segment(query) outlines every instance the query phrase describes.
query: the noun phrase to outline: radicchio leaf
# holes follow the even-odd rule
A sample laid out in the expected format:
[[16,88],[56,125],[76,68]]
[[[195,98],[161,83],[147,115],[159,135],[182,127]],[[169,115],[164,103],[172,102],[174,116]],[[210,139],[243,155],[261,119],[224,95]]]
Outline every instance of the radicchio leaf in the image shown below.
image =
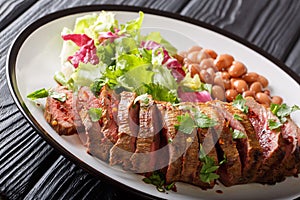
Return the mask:
[[62,38],[65,40],[69,40],[73,41],[76,45],[80,47],[80,48],[73,56],[69,56],[68,59],[73,65],[76,69],[77,68],[80,62],[87,63],[89,62],[94,65],[99,63],[99,59],[96,53],[96,48],[94,44],[94,40],[90,38],[85,34],[68,34],[66,35],[62,35]]

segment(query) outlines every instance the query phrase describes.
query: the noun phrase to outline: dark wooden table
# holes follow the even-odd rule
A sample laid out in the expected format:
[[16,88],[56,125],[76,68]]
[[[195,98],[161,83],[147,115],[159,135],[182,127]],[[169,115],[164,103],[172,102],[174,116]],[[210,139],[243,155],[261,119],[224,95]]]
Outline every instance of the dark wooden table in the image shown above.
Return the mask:
[[165,0],[54,0],[0,0],[0,194],[0,198],[11,199],[134,199],[139,197],[130,192],[92,176],[63,156],[43,140],[24,118],[10,95],[5,75],[6,59],[9,47],[12,41],[22,29],[37,19],[59,10],[83,5],[106,4],[127,5],[144,7],[176,13],[209,23],[243,38],[267,52],[284,63],[300,76],[300,0],[294,0]]

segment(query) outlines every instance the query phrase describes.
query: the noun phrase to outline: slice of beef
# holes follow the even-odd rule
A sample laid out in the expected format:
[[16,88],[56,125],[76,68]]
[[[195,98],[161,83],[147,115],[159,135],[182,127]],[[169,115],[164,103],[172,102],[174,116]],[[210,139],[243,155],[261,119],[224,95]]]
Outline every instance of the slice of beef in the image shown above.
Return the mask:
[[159,121],[160,126],[161,124],[159,135],[160,136],[159,139],[160,140],[159,149],[156,154],[156,165],[164,175],[165,173],[166,175],[169,164],[169,157],[170,159],[169,152],[169,148],[168,143],[169,145],[168,136],[168,128],[166,124],[165,117],[168,103],[166,102],[159,101],[155,101],[156,106],[157,110],[157,121]]
[[139,128],[139,104],[133,104],[136,97],[135,93],[123,91],[120,95],[121,96],[119,105],[118,106],[118,140],[112,148],[110,152],[110,164],[112,165],[121,164],[125,170],[132,168],[130,158],[135,151],[136,139]]
[[[199,160],[199,155],[198,157],[199,149],[199,145],[197,133],[197,128],[194,128],[190,135],[186,135],[185,133],[184,138],[186,147],[184,148],[186,149],[183,155],[182,164],[181,176],[180,181],[181,181],[189,183],[193,183],[193,180],[196,175],[197,168]],[[183,114],[186,113],[192,118],[194,118],[193,113],[183,109],[182,112]],[[188,103],[184,103],[185,105]]]
[[155,103],[150,95],[148,95],[147,99],[138,101],[140,105],[139,118],[139,129],[138,136],[136,140],[136,148],[135,152],[130,159],[132,163],[132,170],[138,173],[152,172],[157,170],[156,161],[159,159],[165,159],[161,157],[158,157],[162,155],[156,155],[158,149],[160,145],[160,137],[159,133],[162,127],[161,121],[158,120],[158,111]]
[[210,103],[200,104],[201,107],[200,110],[201,111],[212,119],[214,119],[218,124],[212,128],[213,133],[216,144],[215,145],[217,151],[219,163],[225,159],[227,161],[220,165],[218,172],[220,177],[220,181],[226,186],[230,186],[241,183],[243,179],[242,172],[242,165],[240,160],[239,153],[236,147],[236,143],[233,139],[231,130],[230,129],[229,124],[218,110],[214,107],[210,105]]
[[281,134],[280,131],[274,130],[269,130],[269,120],[273,120],[277,122],[279,121],[277,117],[273,115],[273,113],[260,104],[256,102],[253,98],[247,97],[245,106],[248,106],[249,110],[247,115],[251,123],[254,128],[261,147],[262,147],[263,151],[263,162],[257,173],[256,182],[271,184],[274,184],[276,181],[273,180],[274,173],[272,169],[281,163],[285,155],[285,153],[282,148],[285,144],[285,143]]
[[[201,169],[203,166],[203,162],[202,164],[199,157],[200,145],[204,146],[203,145],[203,140],[207,136],[205,149],[209,149],[208,155],[218,164],[217,155],[214,146],[213,138],[211,133],[208,133],[208,129],[195,128],[190,135],[186,135],[185,139],[186,143],[186,150],[183,156],[181,175],[180,181],[196,185],[204,189],[212,188],[216,182],[214,180],[209,183],[201,181],[200,174]],[[181,102],[179,108],[184,112],[188,112],[190,116],[194,119],[194,110],[198,110],[198,105],[194,103],[188,102]],[[208,148],[211,146],[212,150]],[[209,142],[209,136],[211,140]],[[200,140],[201,137],[201,142]]]
[[175,128],[175,126],[179,124],[177,117],[181,115],[182,113],[178,107],[176,106],[172,106],[169,102],[166,106],[166,109],[164,119],[166,124],[167,130],[167,136],[169,155],[169,163],[166,174],[166,183],[169,184],[173,182],[180,181],[181,177],[181,173],[183,154],[185,151],[186,146],[185,145],[185,138],[184,133],[183,133]]
[[110,142],[114,144],[117,142],[118,138],[118,131],[117,116],[119,101],[120,96],[116,94],[114,90],[112,90],[106,85],[101,88],[99,97],[98,98],[100,101],[100,107],[102,110],[102,116],[99,122],[102,129],[103,134],[105,138],[105,140],[109,140]]
[[[258,140],[254,129],[246,114],[241,111],[230,104],[219,101],[212,101],[210,104],[216,108],[222,115],[229,124],[232,130],[237,130],[242,132],[246,137],[246,138],[233,139],[236,141],[236,146],[239,153],[240,158],[242,166],[242,171],[243,177],[242,175],[243,181],[241,178],[240,183],[246,183],[255,181],[256,174],[258,170],[262,163],[263,154],[263,150],[260,145]],[[235,119],[235,115],[241,118],[240,120]]]
[[284,144],[279,147],[285,152],[285,156],[280,164],[272,168],[273,174],[273,176],[271,176],[271,181],[274,182],[279,182],[285,180],[286,176],[295,176],[298,174],[297,163],[299,163],[300,159],[299,148],[297,139],[300,132],[299,127],[289,118],[287,118],[287,120],[283,125],[281,128],[281,132],[283,140],[284,140]]
[[[107,161],[109,156],[109,151],[113,144],[110,140],[106,139],[105,135],[103,133],[103,127],[100,122],[104,120],[108,122],[107,116],[104,114],[99,121],[93,122],[89,115],[89,109],[94,108],[102,108],[102,114],[105,113],[105,109],[110,109],[109,107],[105,108],[101,103],[101,99],[94,96],[89,87],[81,87],[78,92],[76,104],[76,108],[83,124],[84,124],[87,138],[87,152],[96,157],[102,160]],[[101,91],[105,91],[105,87],[104,89]]]
[[77,133],[76,126],[74,121],[75,117],[75,115],[73,111],[73,93],[65,87],[63,86],[59,86],[53,89],[53,90],[58,93],[62,93],[66,94],[66,101],[62,102],[51,97],[47,97],[45,106],[44,115],[44,116],[46,120],[53,128],[58,134],[63,135],[70,135],[75,134]]

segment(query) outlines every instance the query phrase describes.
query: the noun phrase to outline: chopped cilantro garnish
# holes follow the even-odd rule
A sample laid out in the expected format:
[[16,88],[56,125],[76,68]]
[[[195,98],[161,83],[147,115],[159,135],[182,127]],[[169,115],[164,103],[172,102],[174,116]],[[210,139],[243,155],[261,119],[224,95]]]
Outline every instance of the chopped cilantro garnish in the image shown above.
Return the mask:
[[248,113],[248,106],[245,105],[246,101],[242,96],[243,95],[238,94],[240,95],[237,95],[235,99],[232,104],[232,105],[240,110],[245,113]]
[[[296,105],[295,105],[291,107],[284,103],[284,104],[279,105],[277,104],[271,104],[270,109],[274,115],[276,115],[279,119],[281,123],[285,123],[287,119],[285,118],[287,117],[293,112],[299,110],[300,110],[300,107]],[[271,122],[271,124],[272,124],[274,125],[275,124]]]
[[195,122],[198,128],[209,128],[217,125],[218,122],[215,120],[208,117],[208,116],[201,112],[197,112],[195,113],[194,114]]
[[190,117],[188,113],[184,113],[186,114],[184,115],[177,116],[177,121],[178,119],[179,124],[175,125],[175,127],[177,130],[182,132],[186,134],[191,134],[194,128],[195,128],[195,124],[194,120]]
[[234,114],[233,118],[234,116],[234,119],[241,121],[244,119],[240,116],[236,114]]
[[92,92],[95,96],[98,96],[100,93],[101,88],[106,84],[106,81],[102,79],[97,79],[97,80],[93,82],[90,86],[90,88]]
[[[208,183],[219,178],[219,175],[215,173],[216,171],[219,167],[220,166],[216,165],[214,159],[207,155],[204,151],[202,147],[202,145],[200,145],[200,147],[199,158],[202,163],[202,167],[200,170],[200,174],[199,174],[201,181]],[[224,163],[223,160],[222,163]]]
[[143,103],[148,104],[149,102],[149,98],[147,93],[141,95],[136,97],[134,101],[134,104],[139,101],[142,101]]
[[37,90],[27,95],[27,99],[28,98],[32,100],[40,99],[41,98],[45,98],[49,96],[59,101],[64,102],[66,101],[66,97],[67,98],[65,93],[61,93],[53,91],[50,89],[46,90],[48,89],[43,88],[38,90]]
[[233,139],[239,139],[246,138],[246,136],[242,131],[235,129],[234,130],[230,129],[231,130]]
[[278,122],[273,119],[269,119],[268,122],[268,126],[270,130],[274,130],[280,128],[283,124],[280,122]]
[[90,108],[88,111],[90,117],[93,122],[95,122],[99,121],[102,116],[102,108]]
[[177,116],[177,121],[178,119],[179,124],[176,124],[175,127],[178,130],[186,134],[191,134],[194,128],[207,128],[215,126],[217,123],[217,121],[210,118],[206,115],[201,112],[197,112],[196,110],[191,110],[192,113],[194,117],[194,119],[190,117],[191,116],[187,113],[186,113],[183,115]]
[[49,96],[49,91],[47,89],[43,88],[38,90],[37,90],[27,95],[27,99],[28,98],[32,100],[35,100],[41,98],[45,98]]
[[159,171],[154,171],[150,176],[143,179],[144,182],[148,184],[152,184],[156,186],[156,187],[159,192],[165,192],[165,190],[170,190],[174,188],[175,186],[175,182],[173,182],[167,185],[165,183],[165,177],[163,173]]

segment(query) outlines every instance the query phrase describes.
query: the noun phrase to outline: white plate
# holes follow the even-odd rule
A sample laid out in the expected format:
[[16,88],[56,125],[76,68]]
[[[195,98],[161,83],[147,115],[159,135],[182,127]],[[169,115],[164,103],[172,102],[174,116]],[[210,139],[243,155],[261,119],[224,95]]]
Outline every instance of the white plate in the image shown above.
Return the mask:
[[[204,191],[197,187],[187,184],[177,183],[177,192],[162,193],[157,191],[155,187],[144,183],[141,176],[129,173],[124,173],[121,169],[113,167],[87,154],[85,149],[76,136],[65,137],[60,136],[48,125],[43,116],[42,109],[25,98],[27,94],[37,89],[54,86],[53,76],[55,72],[60,69],[60,61],[59,56],[62,44],[62,40],[60,36],[63,27],[73,28],[75,18],[96,11],[111,10],[117,13],[117,18],[121,23],[138,17],[139,8],[104,6],[90,6],[60,11],[38,20],[23,31],[16,39],[11,47],[7,62],[7,77],[13,97],[23,114],[38,131],[51,145],[83,168],[101,178],[105,177],[128,189],[148,197],[157,197],[169,199],[257,199],[295,198],[300,195],[299,185],[300,178],[289,178],[283,182],[272,186],[257,184],[250,184],[228,187],[217,185],[212,189]],[[300,96],[299,77],[291,72],[287,67],[262,51],[244,41],[221,30],[203,23],[177,15],[168,13],[158,14],[158,10],[142,9],[145,13],[143,27],[152,30],[161,30],[164,36],[180,50],[188,49],[195,42],[203,47],[215,50],[218,54],[225,53],[233,55],[236,60],[241,61],[247,66],[249,71],[254,71],[264,75],[268,78],[272,94],[282,96],[287,103],[291,105],[296,104],[300,105]],[[293,119],[300,125],[300,115],[293,115]],[[185,42],[185,37],[193,39]],[[215,192],[221,190],[222,194]]]

